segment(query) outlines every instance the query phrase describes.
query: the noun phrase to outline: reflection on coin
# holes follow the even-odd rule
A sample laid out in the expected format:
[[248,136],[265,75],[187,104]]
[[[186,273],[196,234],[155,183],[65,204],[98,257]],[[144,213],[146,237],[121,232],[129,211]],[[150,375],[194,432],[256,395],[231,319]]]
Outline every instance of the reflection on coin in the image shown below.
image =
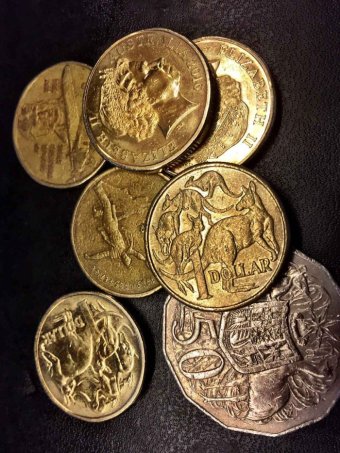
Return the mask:
[[146,261],[146,256],[144,236],[147,214],[153,200],[169,179],[159,174],[150,174],[131,172],[120,169],[111,169],[94,179],[85,189],[79,200],[74,212],[72,224],[72,242],[75,254],[82,269],[90,280],[101,289],[112,294],[124,297],[141,297],[151,294],[160,288],[159,282],[155,278]]
[[193,167],[175,178],[163,189],[154,202],[150,211],[147,223],[147,248],[148,258],[155,274],[161,283],[171,294],[193,307],[209,310],[224,310],[246,304],[260,296],[272,282],[282,264],[287,249],[287,227],[284,215],[277,199],[265,182],[253,173],[239,166],[220,163],[210,163]]
[[170,367],[185,396],[207,414],[224,426],[236,430],[273,436],[284,434],[320,420],[330,411],[340,393],[340,291],[325,268],[296,250],[281,280],[260,300],[246,307],[220,313],[200,311],[187,307],[170,296],[164,311],[164,351]]
[[92,71],[87,84],[84,99],[84,120],[91,140],[101,154],[112,163],[122,167],[138,170],[156,170],[171,162],[193,145],[202,131],[208,112],[210,100],[210,83],[208,67],[198,48],[184,37],[174,32],[164,29],[148,29],[131,34],[116,42],[102,55]]
[[196,45],[200,48],[209,61],[216,78],[219,98],[219,106],[209,137],[198,150],[193,153],[183,162],[172,165],[170,171],[177,174],[192,165],[209,161],[218,161],[238,164],[242,163],[255,152],[267,136],[273,121],[275,109],[275,98],[271,79],[267,67],[259,56],[252,50],[240,43],[222,37],[206,37],[195,40]]
[[36,334],[34,352],[38,375],[47,394],[56,405],[70,415],[87,421],[96,422],[107,420],[117,416],[133,404],[141,389],[145,366],[145,356],[142,338],[137,326],[122,306],[111,297],[104,294],[91,292],[80,292],[67,295],[57,300],[48,310],[41,321]]
[[67,188],[79,185],[94,175],[104,163],[103,159],[90,144],[82,118],[82,98],[86,82],[91,70],[89,66],[74,62],[63,62],[50,67],[41,73],[27,86],[20,99],[16,110],[13,126],[13,138],[16,151],[20,162],[31,177],[39,183],[48,186],[58,188]]

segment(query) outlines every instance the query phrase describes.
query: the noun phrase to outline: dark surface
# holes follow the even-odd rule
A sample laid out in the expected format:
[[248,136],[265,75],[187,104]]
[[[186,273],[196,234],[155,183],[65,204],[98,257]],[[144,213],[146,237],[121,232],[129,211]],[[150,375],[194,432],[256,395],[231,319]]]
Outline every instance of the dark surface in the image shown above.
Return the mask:
[[259,53],[267,63],[275,79],[278,99],[278,112],[270,138],[254,158],[246,165],[268,180],[284,202],[291,226],[292,245],[325,265],[339,284],[340,280],[339,203],[340,167],[339,162],[339,103],[337,79],[339,67],[338,2],[334,0],[226,1],[162,1],[137,2],[100,0],[44,1],[2,0],[0,4],[1,30],[1,116],[1,241],[2,260],[0,333],[1,337],[1,441],[5,441],[5,451],[136,452],[335,452],[340,450],[340,404],[321,422],[283,437],[269,438],[230,431],[221,427],[184,399],[164,359],[161,344],[163,306],[166,295],[164,291],[143,300],[123,300],[124,304],[140,326],[146,339],[148,367],[143,393],[135,405],[115,420],[93,425],[69,417],[52,404],[42,390],[35,371],[33,356],[34,335],[41,316],[55,299],[69,292],[94,289],[79,269],[71,249],[69,229],[73,209],[82,189],[56,190],[40,186],[28,177],[17,161],[11,138],[11,127],[15,106],[24,87],[38,72],[55,63],[66,60],[76,60],[92,65],[112,42],[130,32],[149,27],[168,27],[191,38],[207,35],[221,35],[241,41]]

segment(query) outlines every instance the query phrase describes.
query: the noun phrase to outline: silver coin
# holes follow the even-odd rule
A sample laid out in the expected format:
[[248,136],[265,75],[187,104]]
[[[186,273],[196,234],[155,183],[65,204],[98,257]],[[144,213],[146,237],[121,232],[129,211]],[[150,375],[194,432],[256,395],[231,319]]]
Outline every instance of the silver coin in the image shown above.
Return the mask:
[[272,436],[282,435],[318,421],[328,414],[340,393],[340,291],[325,268],[299,251],[295,251],[282,279],[263,297],[251,305],[230,311],[220,312],[200,311],[184,305],[173,297],[169,297],[164,310],[164,352],[169,365],[185,397],[217,422],[230,429]]

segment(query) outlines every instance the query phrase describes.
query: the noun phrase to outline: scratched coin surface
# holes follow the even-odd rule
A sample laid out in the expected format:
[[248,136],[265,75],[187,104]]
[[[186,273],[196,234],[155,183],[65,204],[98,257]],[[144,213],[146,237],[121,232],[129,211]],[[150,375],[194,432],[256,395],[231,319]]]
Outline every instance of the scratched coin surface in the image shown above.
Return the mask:
[[209,163],[193,167],[175,178],[163,189],[154,202],[147,221],[147,249],[149,261],[155,274],[163,286],[173,295],[191,306],[209,310],[225,310],[246,304],[260,296],[272,282],[282,264],[287,249],[287,224],[281,207],[276,197],[266,183],[255,174],[239,166],[222,163]]
[[273,121],[275,110],[275,97],[271,77],[265,64],[256,53],[244,45],[235,41],[220,37],[204,37],[194,41],[208,59],[217,83],[217,111],[213,119],[209,137],[198,150],[193,153],[184,161],[173,165],[169,170],[177,174],[190,166],[208,161],[218,161],[238,164],[242,163],[255,152],[267,136]]
[[208,415],[227,428],[272,436],[284,434],[317,421],[326,416],[338,398],[340,391],[340,291],[325,268],[300,252],[295,251],[280,281],[256,302],[248,306],[225,312],[209,312],[190,308],[170,296],[164,310],[164,352],[170,367],[185,397]]
[[15,114],[13,126],[13,139],[18,158],[26,171],[34,180],[44,185],[57,188],[67,188],[79,185],[94,175],[104,163],[104,159],[98,154],[90,143],[85,128],[82,116],[82,98],[87,79],[91,71],[89,66],[74,62],[63,62],[46,69],[33,79],[24,91],[19,101]]
[[111,169],[94,179],[85,189],[79,200],[74,212],[71,231],[73,248],[78,261],[82,269],[90,280],[101,289],[112,294],[124,297],[141,297],[151,294],[160,288],[159,283],[153,274],[146,260],[145,241],[145,226],[148,211],[154,198],[167,182],[168,178],[159,174],[148,174],[128,171],[121,169]]
[[137,326],[122,306],[110,296],[104,294],[91,292],[80,292],[67,295],[59,299],[51,306],[43,317],[37,330],[34,349],[35,359],[38,375],[46,393],[56,405],[70,415],[86,421],[100,422],[117,416],[134,403],[141,389],[145,366],[145,356],[142,338]]
[[185,37],[166,29],[148,29],[131,34],[114,43],[101,57],[93,69],[87,83],[84,99],[84,120],[91,140],[102,155],[112,163],[122,167],[138,170],[158,170],[195,145],[202,131],[208,113],[210,100],[210,83],[208,66],[198,48]]

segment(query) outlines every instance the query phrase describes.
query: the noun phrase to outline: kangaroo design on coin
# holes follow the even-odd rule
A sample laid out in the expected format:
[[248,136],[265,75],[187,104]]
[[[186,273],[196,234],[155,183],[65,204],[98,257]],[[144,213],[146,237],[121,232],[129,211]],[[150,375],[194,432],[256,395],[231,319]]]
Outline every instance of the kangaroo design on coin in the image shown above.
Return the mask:
[[266,65],[256,53],[241,43],[223,37],[204,37],[194,41],[208,59],[217,83],[217,94],[218,99],[215,116],[212,120],[211,129],[207,138],[198,149],[184,160],[170,165],[169,171],[176,174],[191,166],[208,161],[217,161],[241,164],[255,152],[267,136],[273,121],[275,110],[275,96],[270,75]]
[[118,168],[103,173],[91,182],[85,189],[79,200],[74,212],[71,230],[73,248],[78,261],[82,269],[91,281],[100,288],[115,295],[127,297],[141,297],[151,294],[161,287],[149,267],[146,257],[145,244],[145,226],[148,211],[154,198],[167,182],[168,178],[159,174],[132,173]]
[[202,135],[210,104],[210,82],[208,66],[197,47],[184,37],[169,30],[161,29],[150,29],[131,34],[114,43],[100,58],[89,77],[84,98],[84,120],[91,140],[101,154],[112,163],[128,169],[141,170],[158,170],[198,143]]
[[69,414],[87,421],[102,421],[117,416],[133,403],[140,390],[144,372],[144,349],[140,334],[132,319],[118,303],[108,296],[97,293],[74,293],[61,298],[52,305],[43,318],[38,329],[35,344],[35,356],[38,373],[44,387],[51,399],[62,409]]
[[133,236],[121,228],[119,222],[123,217],[117,218],[116,208],[115,204],[112,203],[105,191],[102,180],[93,189],[96,193],[100,202],[100,208],[94,207],[94,217],[101,219],[97,231],[102,237],[104,241],[108,244],[109,248],[92,254],[85,253],[84,256],[86,259],[99,260],[106,258],[118,259],[128,267],[131,265],[131,256],[133,256],[140,260],[145,261],[146,259],[143,254],[135,250],[133,244]]
[[339,395],[340,323],[340,291],[324,268],[296,250],[281,280],[259,301],[245,307],[219,313],[202,311],[191,308],[170,297],[164,309],[164,351],[169,364],[185,396],[207,414],[228,428],[272,436],[283,434],[319,420],[327,414]]
[[[153,269],[163,286],[182,301],[197,308],[223,310],[247,303],[259,296],[270,284],[280,268],[284,257],[287,245],[287,227],[283,213],[277,200],[265,183],[252,173],[236,166],[225,164],[205,164],[188,170],[170,182],[155,201],[149,215],[147,235],[148,257]],[[173,222],[166,222],[167,218],[172,218]]]
[[17,154],[23,166],[33,179],[42,184],[53,187],[60,188],[72,187],[81,184],[95,174],[105,161],[91,146],[85,128],[82,117],[82,98],[85,84],[91,68],[80,63],[67,62],[58,64],[47,69],[37,76],[26,88],[18,104],[13,125],[13,137]]

